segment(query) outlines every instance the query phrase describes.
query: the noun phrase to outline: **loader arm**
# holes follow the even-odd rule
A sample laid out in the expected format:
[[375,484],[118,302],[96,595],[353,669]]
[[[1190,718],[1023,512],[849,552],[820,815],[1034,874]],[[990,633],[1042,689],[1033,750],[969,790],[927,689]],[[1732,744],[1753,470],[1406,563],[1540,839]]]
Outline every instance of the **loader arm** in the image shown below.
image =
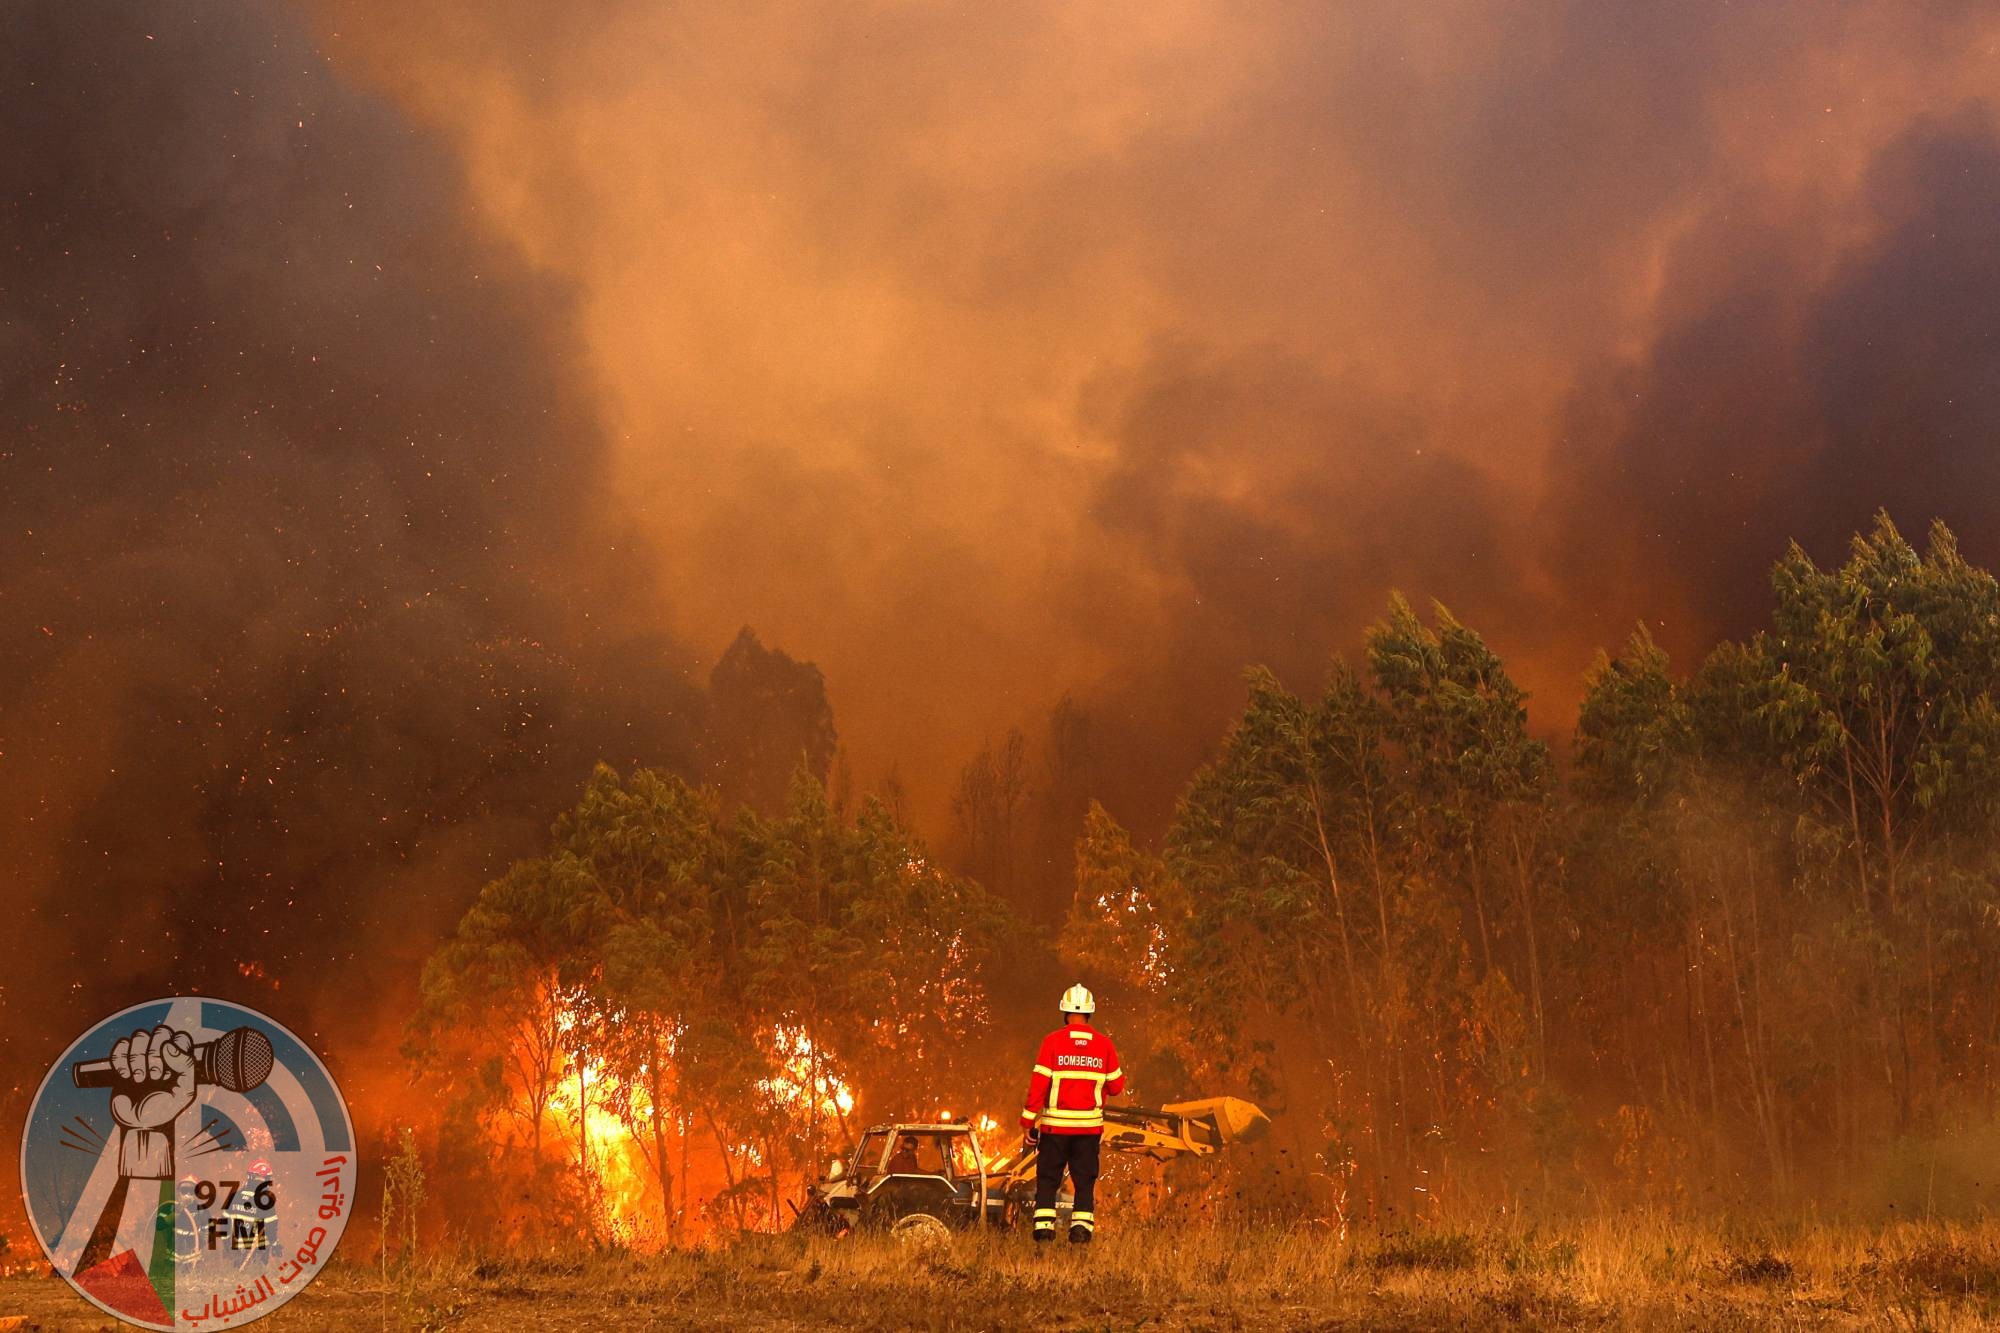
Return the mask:
[[[1102,1145],[1107,1150],[1142,1154],[1163,1161],[1179,1156],[1212,1154],[1223,1147],[1257,1138],[1269,1124],[1269,1117],[1256,1105],[1235,1097],[1219,1097],[1166,1105],[1158,1109],[1106,1108]],[[988,1163],[990,1189],[997,1195],[1011,1195],[1034,1186],[1037,1156],[1035,1146],[1024,1143],[1014,1151],[995,1158]]]

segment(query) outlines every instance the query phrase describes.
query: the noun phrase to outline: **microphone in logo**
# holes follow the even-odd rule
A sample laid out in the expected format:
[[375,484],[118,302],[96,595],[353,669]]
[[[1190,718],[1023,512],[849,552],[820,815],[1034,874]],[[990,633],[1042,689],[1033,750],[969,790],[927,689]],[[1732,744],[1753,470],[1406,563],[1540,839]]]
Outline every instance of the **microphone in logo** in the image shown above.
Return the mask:
[[[212,1041],[194,1046],[196,1082],[240,1093],[248,1092],[262,1085],[274,1066],[274,1049],[268,1036],[258,1029],[244,1026],[227,1031]],[[73,1084],[79,1088],[106,1088],[118,1085],[108,1058],[72,1063]]]

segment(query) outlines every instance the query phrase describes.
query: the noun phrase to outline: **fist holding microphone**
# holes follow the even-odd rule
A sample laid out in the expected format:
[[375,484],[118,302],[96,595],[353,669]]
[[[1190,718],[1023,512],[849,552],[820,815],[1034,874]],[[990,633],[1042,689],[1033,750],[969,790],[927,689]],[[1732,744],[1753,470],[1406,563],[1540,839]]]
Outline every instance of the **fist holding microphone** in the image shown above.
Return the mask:
[[121,1131],[120,1174],[129,1178],[170,1179],[174,1173],[174,1121],[195,1100],[197,1085],[209,1085],[240,1093],[261,1086],[273,1068],[274,1052],[267,1034],[247,1026],[234,1029],[207,1043],[195,1044],[187,1032],[162,1024],[150,1030],[139,1029],[113,1043],[108,1059],[75,1062],[71,1075],[77,1088],[112,1088],[111,1113]]

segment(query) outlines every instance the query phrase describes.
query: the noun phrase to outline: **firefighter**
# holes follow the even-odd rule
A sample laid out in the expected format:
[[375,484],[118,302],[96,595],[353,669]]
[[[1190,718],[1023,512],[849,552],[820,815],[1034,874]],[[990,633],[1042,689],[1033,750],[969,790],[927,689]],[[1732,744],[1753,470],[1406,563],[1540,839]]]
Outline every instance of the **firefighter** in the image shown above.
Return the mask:
[[1080,984],[1067,989],[1059,1004],[1064,1024],[1042,1041],[1021,1116],[1025,1142],[1038,1146],[1036,1204],[1032,1229],[1036,1242],[1052,1242],[1056,1234],[1056,1201],[1066,1169],[1073,1185],[1074,1200],[1069,1237],[1072,1244],[1089,1244],[1094,1234],[1094,1188],[1099,1173],[1104,1097],[1124,1091],[1124,1075],[1112,1040],[1090,1026],[1096,1003],[1090,991]]

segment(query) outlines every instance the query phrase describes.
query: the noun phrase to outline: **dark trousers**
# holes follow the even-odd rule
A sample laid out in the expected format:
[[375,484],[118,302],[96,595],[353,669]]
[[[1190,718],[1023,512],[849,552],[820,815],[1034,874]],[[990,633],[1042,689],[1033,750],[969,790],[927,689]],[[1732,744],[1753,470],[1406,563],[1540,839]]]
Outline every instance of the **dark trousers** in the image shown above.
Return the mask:
[[1074,1211],[1094,1218],[1094,1191],[1100,1168],[1101,1135],[1095,1134],[1060,1134],[1043,1132],[1038,1139],[1036,1204],[1038,1213],[1054,1207],[1066,1169],[1074,1186]]

